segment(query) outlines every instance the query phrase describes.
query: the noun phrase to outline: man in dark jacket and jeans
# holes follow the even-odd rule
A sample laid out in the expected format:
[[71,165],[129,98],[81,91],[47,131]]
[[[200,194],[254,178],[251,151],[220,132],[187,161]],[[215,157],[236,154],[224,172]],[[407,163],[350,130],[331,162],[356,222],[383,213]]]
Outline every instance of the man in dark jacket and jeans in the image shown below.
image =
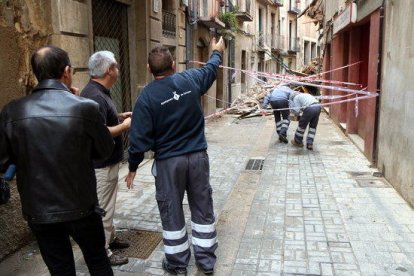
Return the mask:
[[224,48],[224,44],[221,38],[217,44],[213,38],[212,48],[213,52],[206,65],[198,69],[190,69],[180,73],[175,73],[175,66],[171,55],[168,49],[164,47],[155,47],[149,54],[148,60],[149,68],[155,79],[143,89],[134,107],[130,135],[129,162],[129,173],[126,179],[128,188],[133,187],[133,181],[138,165],[142,162],[145,152],[151,149],[155,152],[155,158],[153,170],[156,188],[156,198],[162,222],[165,257],[163,261],[163,269],[173,274],[185,273],[190,257],[190,250],[182,204],[184,194],[186,190],[191,214],[192,242],[196,264],[203,273],[213,273],[216,260],[215,250],[218,246],[215,227],[215,220],[212,197],[212,191],[209,181],[209,159],[206,151],[207,144],[204,132],[204,118],[201,105],[201,96],[206,93],[216,79],[217,72]]
[[76,241],[82,251],[91,275],[113,275],[105,249],[105,240],[102,222],[102,211],[98,205],[93,159],[105,159],[112,153],[113,141],[108,129],[101,123],[98,104],[92,101],[71,94],[72,70],[68,54],[61,49],[53,46],[46,46],[33,53],[31,61],[33,71],[39,83],[29,96],[11,102],[5,106],[0,115],[0,168],[9,162],[17,165],[17,184],[20,195],[23,215],[37,240],[42,257],[52,275],[76,275],[70,236]]

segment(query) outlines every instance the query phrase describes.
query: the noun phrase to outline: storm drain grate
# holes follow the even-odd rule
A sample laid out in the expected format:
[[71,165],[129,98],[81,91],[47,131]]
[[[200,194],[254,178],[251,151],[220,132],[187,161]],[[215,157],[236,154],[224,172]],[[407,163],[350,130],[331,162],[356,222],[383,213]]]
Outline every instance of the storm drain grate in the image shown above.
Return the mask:
[[162,239],[161,233],[148,231],[136,230],[123,230],[121,231],[117,231],[117,236],[122,239],[127,241],[131,244],[128,248],[124,249],[116,249],[113,251],[121,254],[119,255],[143,259],[147,259],[160,242]]
[[249,160],[245,168],[245,170],[262,170],[264,162],[264,159],[249,159]]
[[356,180],[358,184],[361,188],[391,188],[391,187],[387,182],[382,179],[356,179]]

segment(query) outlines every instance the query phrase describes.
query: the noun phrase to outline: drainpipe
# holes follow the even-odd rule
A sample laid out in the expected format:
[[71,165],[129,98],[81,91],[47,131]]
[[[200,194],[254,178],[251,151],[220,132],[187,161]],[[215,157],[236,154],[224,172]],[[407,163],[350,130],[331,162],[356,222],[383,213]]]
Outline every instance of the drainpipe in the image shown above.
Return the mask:
[[196,11],[195,13],[196,7],[194,1],[195,0],[189,0],[186,12],[186,31],[185,29],[186,35],[185,43],[186,47],[186,69],[192,68],[195,66],[191,63],[189,63],[190,60],[194,60],[193,30],[197,23],[197,18]]
[[[230,70],[228,70],[227,78],[228,82],[228,99],[227,107],[230,107],[232,100],[232,84],[231,80],[232,76],[232,71]],[[232,55],[233,55],[231,51],[232,51],[231,43],[235,43],[234,42],[233,40],[229,40],[227,44],[227,46],[228,52],[227,50],[228,56],[228,66],[231,66],[232,61],[231,59]],[[226,11],[229,11],[229,5],[228,1],[230,0],[227,0],[227,2],[225,8]]]
[[[385,32],[384,26],[385,6],[385,0],[383,0],[382,4],[380,8],[380,22],[379,45],[379,51],[378,64],[377,85],[377,89],[381,89],[382,77],[382,64],[384,32]],[[378,151],[379,150],[378,143],[378,133],[380,117],[380,111],[379,113],[381,98],[381,93],[379,93],[378,99],[376,104],[376,108],[375,112],[376,122],[374,126],[374,134],[373,141],[375,146],[375,150],[373,153],[373,164],[377,165]]]
[[192,26],[190,23],[191,18],[192,18],[191,14],[192,12],[190,9],[190,7],[187,7],[186,19],[186,37],[185,41],[186,51],[186,61],[187,59],[186,65],[186,69],[192,68],[193,67],[191,63],[190,63],[187,61],[193,60],[193,56],[192,37]]

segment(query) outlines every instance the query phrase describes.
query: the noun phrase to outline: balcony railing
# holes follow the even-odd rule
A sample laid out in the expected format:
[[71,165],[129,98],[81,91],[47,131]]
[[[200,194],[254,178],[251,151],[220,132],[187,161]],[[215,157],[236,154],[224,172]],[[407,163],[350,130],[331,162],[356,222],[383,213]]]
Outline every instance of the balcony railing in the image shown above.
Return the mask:
[[272,37],[271,44],[271,49],[277,51],[281,51],[285,50],[285,37],[282,35],[275,35]]
[[203,5],[200,5],[199,15],[199,21],[203,24],[209,28],[223,29],[226,25],[219,18],[220,11],[222,10],[222,3],[225,3],[219,0],[215,0],[210,2],[206,1],[203,1]]
[[286,43],[285,36],[281,35],[266,33],[259,32],[259,34],[257,37],[257,44],[260,48],[265,49],[265,48],[269,49],[269,48],[273,51],[286,51]]
[[241,21],[249,21],[249,22],[253,21],[253,19],[251,11],[251,0],[238,0],[237,3],[238,10],[236,13],[237,18]]
[[290,38],[289,42],[289,46],[288,51],[293,52],[299,52],[300,45],[300,41],[298,37],[294,37]]
[[285,0],[274,0],[274,4],[278,6],[283,6],[283,1]]
[[253,18],[251,14],[249,13],[251,12],[245,11],[237,11],[236,14],[237,18],[241,21],[246,21],[250,22],[253,21]]
[[259,32],[257,37],[257,44],[258,44],[260,48],[265,48],[269,46],[270,46],[271,42],[271,35],[266,33],[260,32]]
[[251,4],[252,0],[237,0],[236,5],[238,7],[239,11],[242,11],[251,12]]
[[258,2],[263,4],[266,5],[270,5],[274,4],[274,0],[258,0]]
[[169,11],[163,10],[162,13],[162,32],[165,37],[170,38],[175,38],[176,36],[176,15],[173,13]]
[[290,0],[290,3],[288,12],[295,14],[299,14],[300,13],[300,9],[299,4],[300,0]]

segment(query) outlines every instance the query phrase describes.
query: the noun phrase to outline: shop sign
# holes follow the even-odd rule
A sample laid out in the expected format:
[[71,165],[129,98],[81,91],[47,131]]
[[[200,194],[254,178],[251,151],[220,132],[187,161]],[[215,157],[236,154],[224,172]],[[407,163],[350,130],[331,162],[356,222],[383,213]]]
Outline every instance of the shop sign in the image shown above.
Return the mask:
[[352,23],[355,23],[357,18],[357,4],[355,3],[350,3],[345,9],[335,20],[333,24],[333,34],[335,34],[347,26]]

